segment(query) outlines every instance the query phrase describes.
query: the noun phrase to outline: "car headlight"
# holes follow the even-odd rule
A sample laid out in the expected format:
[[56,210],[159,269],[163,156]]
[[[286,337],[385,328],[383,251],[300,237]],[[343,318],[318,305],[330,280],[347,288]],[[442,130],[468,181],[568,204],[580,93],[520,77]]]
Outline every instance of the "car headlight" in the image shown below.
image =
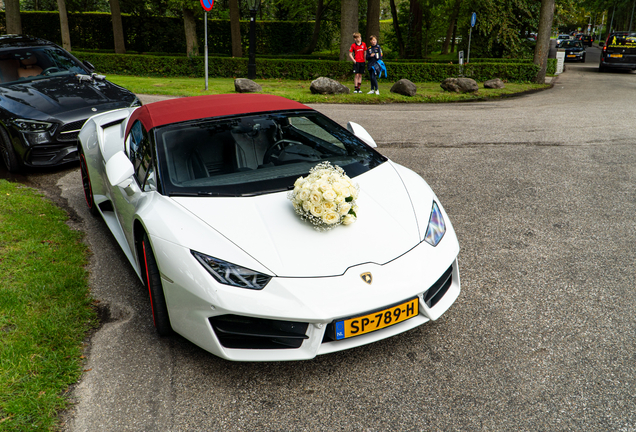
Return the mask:
[[30,120],[22,119],[16,119],[11,122],[21,132],[45,132],[51,130],[55,125],[54,123],[39,121]]
[[272,277],[234,264],[191,250],[192,254],[214,278],[220,283],[237,287],[259,290],[263,289]]
[[435,246],[440,242],[446,231],[445,223],[441,212],[439,208],[437,203],[434,201],[432,206],[431,215],[424,240],[433,246]]

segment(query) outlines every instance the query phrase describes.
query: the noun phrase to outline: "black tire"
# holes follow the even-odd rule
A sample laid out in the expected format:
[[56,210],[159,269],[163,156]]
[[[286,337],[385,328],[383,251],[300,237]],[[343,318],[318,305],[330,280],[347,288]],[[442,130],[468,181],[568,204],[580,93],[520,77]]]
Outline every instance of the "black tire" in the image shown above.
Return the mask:
[[96,205],[94,201],[93,191],[88,170],[85,156],[82,148],[80,144],[78,149],[81,175],[85,199],[89,210],[91,214],[96,216],[99,215],[99,212]]
[[8,134],[3,127],[0,127],[0,155],[3,161],[5,166],[9,172],[14,173],[19,173],[22,167],[18,159]]
[[154,324],[157,332],[161,337],[170,335],[172,331],[159,271],[147,234],[144,232],[141,237],[139,245],[139,258],[142,276],[145,285],[149,294]]
[[586,57],[584,56],[586,55],[582,56],[581,61],[581,63],[585,63]]

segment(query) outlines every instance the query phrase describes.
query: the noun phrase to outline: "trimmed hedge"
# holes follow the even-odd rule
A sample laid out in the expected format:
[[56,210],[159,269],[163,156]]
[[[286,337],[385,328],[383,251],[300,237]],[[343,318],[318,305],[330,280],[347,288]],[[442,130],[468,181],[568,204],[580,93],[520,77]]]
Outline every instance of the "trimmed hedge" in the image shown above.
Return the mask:
[[[105,54],[85,52],[74,52],[74,55],[82,60],[88,60],[102,73],[110,73],[139,76],[175,76],[204,77],[204,57],[128,55]],[[257,78],[275,78],[305,80],[312,80],[321,76],[342,80],[352,78],[352,63],[325,60],[269,59],[256,57]],[[463,66],[463,75],[481,81],[496,78],[511,82],[531,82],[538,72],[538,67],[532,63],[471,63]],[[386,62],[390,80],[395,81],[405,78],[415,82],[439,82],[448,77],[459,76],[459,66],[451,64]],[[210,77],[224,78],[247,77],[247,58],[209,57],[209,66],[208,73]]]
[[[183,19],[174,17],[140,17],[122,14],[126,50],[138,52],[186,53],[186,49]],[[309,37],[313,32],[314,22],[264,21],[256,20],[256,53],[277,55],[299,53],[309,42]],[[88,13],[68,13],[69,26],[72,47],[78,49],[114,50],[114,44],[111,15],[107,13],[90,12]],[[58,12],[36,12],[22,11],[21,16],[23,33],[49,40],[61,45],[61,32]],[[230,21],[208,19],[208,53],[231,54]],[[317,50],[329,49],[337,28],[329,22],[323,22]],[[241,34],[243,51],[246,56],[249,42],[249,21],[241,21]],[[199,50],[203,54],[204,42],[204,19],[196,19]],[[5,12],[0,10],[0,31],[6,33]]]

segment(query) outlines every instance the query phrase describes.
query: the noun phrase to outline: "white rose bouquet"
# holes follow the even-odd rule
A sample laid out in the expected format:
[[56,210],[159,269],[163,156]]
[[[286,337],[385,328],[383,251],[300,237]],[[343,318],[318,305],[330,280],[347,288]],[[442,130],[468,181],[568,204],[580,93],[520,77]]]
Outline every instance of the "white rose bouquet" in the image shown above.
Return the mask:
[[354,223],[357,218],[357,207],[356,202],[359,192],[359,186],[353,183],[340,166],[332,166],[330,162],[322,162],[311,169],[308,176],[298,178],[294,184],[294,189],[288,193],[288,197],[292,202],[297,214],[304,220],[311,222],[316,230],[323,231],[331,229],[341,224],[348,225]]

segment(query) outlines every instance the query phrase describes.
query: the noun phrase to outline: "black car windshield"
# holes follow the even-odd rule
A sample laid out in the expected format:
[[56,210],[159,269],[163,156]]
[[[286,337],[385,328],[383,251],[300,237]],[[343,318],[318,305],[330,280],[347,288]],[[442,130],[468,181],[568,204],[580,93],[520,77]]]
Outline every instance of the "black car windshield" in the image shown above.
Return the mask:
[[155,128],[155,138],[163,192],[169,195],[198,196],[248,196],[288,190],[299,176],[307,175],[311,168],[321,162],[328,161],[343,168],[349,177],[354,177],[384,162],[385,158],[335,122],[314,111],[298,111],[294,112],[280,112],[182,123]]
[[565,41],[561,43],[561,47],[564,48],[581,48],[582,46],[581,42],[579,41]]
[[77,61],[72,58],[63,50],[57,47],[31,47],[29,48],[23,48],[7,50],[0,50],[0,85],[8,83],[14,84],[21,81],[47,78],[54,76],[72,74],[87,74],[88,72]]

